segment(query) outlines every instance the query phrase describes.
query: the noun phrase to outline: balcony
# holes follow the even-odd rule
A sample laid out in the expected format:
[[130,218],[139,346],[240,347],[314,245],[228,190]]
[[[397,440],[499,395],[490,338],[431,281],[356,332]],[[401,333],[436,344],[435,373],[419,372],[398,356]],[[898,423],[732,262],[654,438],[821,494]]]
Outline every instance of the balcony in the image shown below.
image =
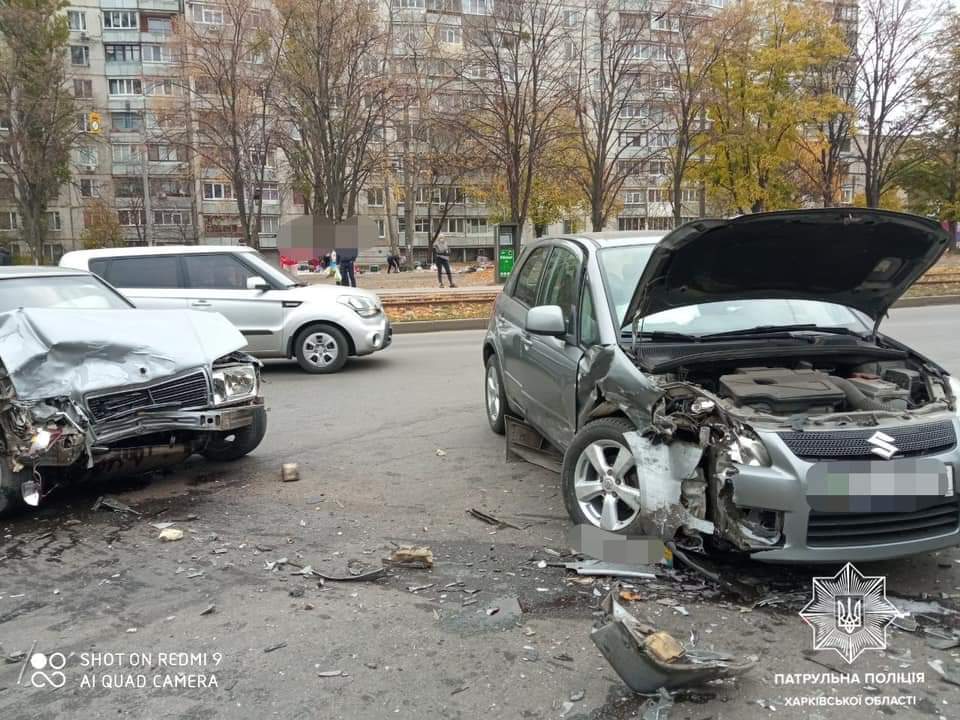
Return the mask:
[[100,7],[105,10],[130,10],[153,11],[168,13],[176,13],[180,12],[180,0],[138,0],[106,0],[101,0]]
[[142,175],[144,169],[142,161],[121,162],[117,161],[112,162],[111,174],[115,176],[137,176]]
[[142,65],[140,61],[121,61],[111,62],[107,61],[104,66],[104,74],[111,77],[132,76],[140,76],[142,72]]

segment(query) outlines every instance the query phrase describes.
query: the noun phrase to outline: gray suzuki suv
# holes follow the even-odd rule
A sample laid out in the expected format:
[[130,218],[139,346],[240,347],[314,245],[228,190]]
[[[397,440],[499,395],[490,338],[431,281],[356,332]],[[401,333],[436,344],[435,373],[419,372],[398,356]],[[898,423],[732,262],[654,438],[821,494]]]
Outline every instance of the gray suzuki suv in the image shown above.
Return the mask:
[[571,520],[621,533],[655,535],[688,548],[711,547],[748,553],[760,561],[827,562],[886,559],[957,545],[960,508],[953,475],[959,465],[957,383],[938,364],[877,331],[888,309],[946,250],[950,238],[936,223],[918,217],[875,210],[827,209],[749,215],[730,220],[699,219],[670,233],[594,234],[537,240],[527,246],[495,306],[483,347],[485,407],[492,430],[503,433],[507,414],[523,420],[563,454],[561,485]]

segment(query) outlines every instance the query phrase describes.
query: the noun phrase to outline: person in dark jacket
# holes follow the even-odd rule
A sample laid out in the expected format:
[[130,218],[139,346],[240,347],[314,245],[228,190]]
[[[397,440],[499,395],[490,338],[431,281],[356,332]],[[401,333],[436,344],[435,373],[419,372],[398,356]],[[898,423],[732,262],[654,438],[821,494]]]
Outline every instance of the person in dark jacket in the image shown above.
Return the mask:
[[443,271],[445,268],[448,278],[450,288],[456,287],[453,281],[449,259],[450,253],[445,237],[441,234],[439,235],[434,244],[434,255],[438,276],[439,286],[444,288],[443,279]]
[[336,248],[338,268],[341,275],[340,285],[343,286],[357,287],[354,265],[358,255],[358,251],[356,247],[353,248]]

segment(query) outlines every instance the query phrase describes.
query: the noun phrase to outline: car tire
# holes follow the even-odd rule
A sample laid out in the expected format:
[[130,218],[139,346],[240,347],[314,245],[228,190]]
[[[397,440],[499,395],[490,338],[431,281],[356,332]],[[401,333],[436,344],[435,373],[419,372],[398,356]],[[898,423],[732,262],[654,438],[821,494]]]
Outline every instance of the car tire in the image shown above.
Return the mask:
[[507,404],[497,355],[493,352],[487,359],[485,365],[484,388],[484,405],[488,422],[493,432],[501,435],[505,434],[505,414],[507,410]]
[[309,373],[322,374],[338,372],[344,365],[349,353],[349,344],[343,332],[337,328],[323,323],[316,323],[306,327],[298,333],[294,342],[295,356],[301,368]]
[[254,419],[251,424],[237,430],[225,432],[212,432],[201,454],[209,460],[221,462],[227,462],[237,460],[252,452],[261,442],[265,434],[267,426],[266,409],[258,406],[254,414]]
[[29,479],[29,471],[12,472],[6,459],[0,459],[0,518],[13,514],[25,506],[22,497],[20,487],[23,481]]
[[[624,433],[636,430],[635,426],[625,418],[611,417],[594,420],[582,428],[576,435],[564,455],[561,472],[562,495],[569,516],[575,524],[585,524],[622,534],[641,534],[641,510],[638,500],[640,479],[635,459],[624,437]],[[598,465],[610,470],[610,474],[601,473]]]

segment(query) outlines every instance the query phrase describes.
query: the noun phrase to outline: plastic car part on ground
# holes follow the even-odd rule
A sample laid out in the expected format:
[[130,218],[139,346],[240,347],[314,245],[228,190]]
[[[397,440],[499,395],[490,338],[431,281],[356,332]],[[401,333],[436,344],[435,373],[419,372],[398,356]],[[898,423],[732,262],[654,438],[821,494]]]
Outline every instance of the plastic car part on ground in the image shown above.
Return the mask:
[[603,601],[604,618],[601,625],[592,631],[591,639],[621,678],[634,692],[650,694],[662,689],[670,690],[700,685],[712,680],[730,677],[747,672],[757,663],[757,657],[738,660],[721,653],[686,648],[668,633],[660,631],[636,618],[619,603],[620,584],[615,584]]

